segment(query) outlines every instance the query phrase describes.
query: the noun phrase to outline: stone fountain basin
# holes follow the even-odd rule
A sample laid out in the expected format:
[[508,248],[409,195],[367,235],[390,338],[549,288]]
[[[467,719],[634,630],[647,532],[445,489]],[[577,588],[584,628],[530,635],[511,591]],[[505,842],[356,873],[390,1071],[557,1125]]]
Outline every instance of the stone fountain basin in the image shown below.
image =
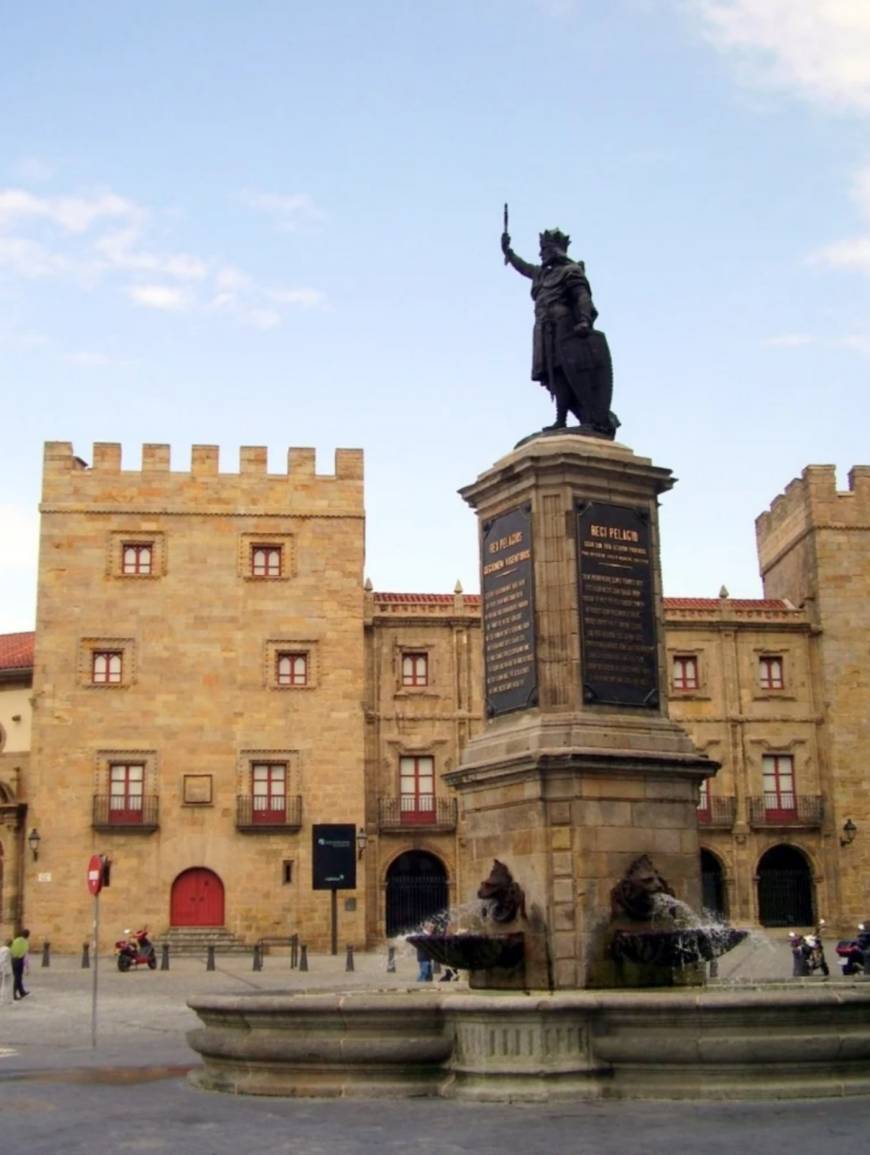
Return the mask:
[[502,935],[490,935],[467,933],[434,935],[420,934],[408,936],[407,941],[416,948],[420,948],[429,958],[449,967],[473,971],[490,969],[496,967],[511,969],[522,964],[524,956],[524,936],[522,932],[513,932]]
[[615,959],[673,969],[677,969],[717,958],[733,949],[747,937],[749,931],[730,928],[718,928],[711,930],[700,928],[688,928],[677,930],[618,930],[614,932],[611,943],[611,953]]
[[796,1098],[870,1094],[870,985],[857,981],[805,986],[787,983],[732,989],[725,987],[696,991],[581,991],[558,994],[448,993],[429,986],[404,992],[231,994],[199,996],[188,1001],[203,1025],[187,1036],[203,1062],[188,1077],[201,1088],[232,1093],[302,1097],[440,1097],[493,1101],[673,1098]]

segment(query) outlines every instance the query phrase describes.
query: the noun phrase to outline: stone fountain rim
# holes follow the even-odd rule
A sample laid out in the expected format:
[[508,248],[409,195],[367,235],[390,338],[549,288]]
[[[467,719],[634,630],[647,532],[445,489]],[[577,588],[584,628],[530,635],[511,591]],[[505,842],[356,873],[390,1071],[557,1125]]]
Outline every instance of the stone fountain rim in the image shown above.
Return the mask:
[[243,1010],[256,1014],[283,1010],[316,1013],[333,1010],[345,1013],[434,1011],[452,1012],[494,1011],[505,1013],[580,1009],[608,1011],[629,1010],[654,1010],[666,1004],[670,1010],[701,1012],[744,1007],[760,1008],[823,1007],[845,1004],[870,1005],[870,985],[856,980],[796,985],[793,979],[735,987],[718,986],[688,991],[671,988],[621,990],[531,991],[520,994],[490,990],[484,993],[448,992],[410,987],[406,990],[375,991],[287,992],[243,992],[197,995],[187,1000],[187,1005],[195,1011]]

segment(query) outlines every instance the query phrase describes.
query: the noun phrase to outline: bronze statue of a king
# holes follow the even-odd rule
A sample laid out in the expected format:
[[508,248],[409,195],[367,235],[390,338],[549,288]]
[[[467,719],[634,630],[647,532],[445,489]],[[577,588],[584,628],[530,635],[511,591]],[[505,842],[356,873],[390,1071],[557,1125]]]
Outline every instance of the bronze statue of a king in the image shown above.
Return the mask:
[[557,229],[540,233],[540,265],[528,263],[512,251],[505,213],[505,230],[500,241],[505,262],[532,281],[531,293],[535,312],[531,377],[549,390],[556,403],[556,422],[546,430],[565,429],[569,412],[574,414],[580,424],[579,432],[612,440],[620,422],[610,410],[612,392],[612,363],[605,334],[593,326],[597,316],[583,262],[571,259],[567,252],[571,238]]

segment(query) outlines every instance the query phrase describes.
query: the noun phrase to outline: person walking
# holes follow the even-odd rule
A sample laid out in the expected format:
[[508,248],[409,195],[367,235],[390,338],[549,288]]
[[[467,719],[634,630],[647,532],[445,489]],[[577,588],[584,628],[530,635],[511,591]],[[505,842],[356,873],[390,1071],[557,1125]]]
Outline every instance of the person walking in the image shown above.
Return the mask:
[[13,977],[13,999],[17,1000],[26,997],[30,993],[23,988],[23,976],[29,950],[29,943],[30,931],[26,928],[21,930],[20,934],[11,941],[10,949]]
[[0,1005],[8,1004],[13,1001],[12,989],[13,985],[13,972],[10,949],[12,940],[7,940],[5,944],[0,947]]

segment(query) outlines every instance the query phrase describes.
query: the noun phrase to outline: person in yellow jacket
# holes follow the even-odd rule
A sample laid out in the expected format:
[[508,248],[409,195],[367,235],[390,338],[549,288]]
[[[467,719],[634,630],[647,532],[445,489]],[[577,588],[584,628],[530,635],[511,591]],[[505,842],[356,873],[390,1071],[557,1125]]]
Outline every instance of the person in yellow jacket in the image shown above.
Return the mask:
[[10,947],[13,975],[13,998],[17,1000],[25,997],[30,993],[23,988],[23,976],[29,949],[30,930],[22,929],[20,933],[12,942]]

